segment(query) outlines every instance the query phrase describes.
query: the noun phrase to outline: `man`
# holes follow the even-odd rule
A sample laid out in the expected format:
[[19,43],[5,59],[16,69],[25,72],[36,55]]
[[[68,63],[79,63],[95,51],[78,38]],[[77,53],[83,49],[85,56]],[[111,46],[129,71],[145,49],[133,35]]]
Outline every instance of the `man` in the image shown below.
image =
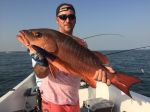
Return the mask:
[[[45,112],[80,112],[79,101],[79,97],[78,92],[80,85],[80,78],[76,76],[70,75],[65,74],[61,68],[61,66],[55,77],[53,77],[50,73],[47,77],[45,74],[45,78],[42,79],[42,82],[40,86],[40,89],[42,97],[42,111]],[[69,35],[73,35],[73,30],[76,23],[76,15],[74,7],[70,4],[63,3],[58,6],[56,10],[56,22],[58,25],[58,30],[62,33]],[[95,75],[96,79],[100,80],[108,85],[110,85],[110,80],[106,78],[106,73],[100,69],[101,70],[96,71]],[[76,37],[73,38],[76,40],[82,45],[86,47],[86,42]]]

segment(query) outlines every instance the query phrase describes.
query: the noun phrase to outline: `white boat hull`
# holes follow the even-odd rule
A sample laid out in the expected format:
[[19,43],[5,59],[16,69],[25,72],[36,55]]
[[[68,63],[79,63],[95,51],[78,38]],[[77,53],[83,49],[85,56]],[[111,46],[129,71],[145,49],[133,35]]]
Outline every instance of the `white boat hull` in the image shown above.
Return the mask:
[[[89,99],[98,98],[106,99],[111,101],[113,102],[115,106],[113,110],[115,111],[113,112],[149,112],[150,110],[150,98],[136,93],[135,92],[131,92],[133,99],[132,99],[116,88],[112,85],[108,87],[106,84],[99,82],[97,83],[97,87],[96,89],[90,88],[79,89],[80,104],[81,108],[83,105],[83,101],[85,101]],[[12,112],[20,110],[24,110],[28,111],[33,109],[35,105],[35,96],[31,96],[27,97],[24,96],[25,91],[29,88],[31,88],[35,86],[35,79],[34,74],[32,74],[29,76],[15,87],[12,91],[10,91],[6,94],[0,98],[0,112]]]
[[131,98],[118,89],[112,85],[109,88],[106,84],[100,82],[97,84],[96,95],[97,99],[99,97],[110,100],[113,102],[114,102],[115,106],[115,112],[150,112],[150,98],[145,96],[131,91],[130,93],[131,93],[132,98]]
[[30,74],[32,75],[29,75],[26,79],[21,82],[15,87],[3,96],[0,99],[0,112],[12,112],[20,110],[27,110],[27,111],[32,109],[34,104],[35,104],[35,96],[31,97],[25,97],[24,94],[27,89],[32,87],[35,86],[35,79],[34,74]]

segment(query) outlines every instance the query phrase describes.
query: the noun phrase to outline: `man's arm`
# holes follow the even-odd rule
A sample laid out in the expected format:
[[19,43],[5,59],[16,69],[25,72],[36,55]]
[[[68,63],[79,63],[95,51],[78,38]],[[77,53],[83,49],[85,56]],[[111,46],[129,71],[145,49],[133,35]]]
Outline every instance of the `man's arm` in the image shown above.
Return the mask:
[[49,68],[44,66],[42,66],[38,64],[36,64],[33,68],[33,69],[35,73],[38,78],[44,78],[49,75],[50,71],[49,73]]

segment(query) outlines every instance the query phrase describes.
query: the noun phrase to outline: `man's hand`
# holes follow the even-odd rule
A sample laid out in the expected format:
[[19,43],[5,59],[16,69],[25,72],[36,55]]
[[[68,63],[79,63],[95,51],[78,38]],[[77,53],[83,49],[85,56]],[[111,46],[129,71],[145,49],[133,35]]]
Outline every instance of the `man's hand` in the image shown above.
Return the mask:
[[[107,76],[107,74],[104,70],[100,69],[98,70],[97,70],[95,74],[94,79],[98,81],[102,81],[102,82],[107,84],[108,86],[111,85],[111,81],[110,80]],[[105,67],[112,73],[116,72],[110,67]]]
[[32,59],[36,61],[36,64],[40,64],[38,65],[46,67],[48,66],[48,62],[44,57],[43,55],[37,52],[35,53],[30,54],[30,51],[28,49],[28,54],[30,55]]

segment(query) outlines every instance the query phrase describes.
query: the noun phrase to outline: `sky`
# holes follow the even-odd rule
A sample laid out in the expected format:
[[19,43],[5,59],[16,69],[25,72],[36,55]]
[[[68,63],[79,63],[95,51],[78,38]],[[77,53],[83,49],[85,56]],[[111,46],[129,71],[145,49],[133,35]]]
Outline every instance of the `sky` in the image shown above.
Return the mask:
[[0,51],[24,51],[27,49],[21,45],[16,38],[17,32],[24,29],[37,28],[46,28],[57,29],[57,25],[55,19],[55,11],[58,5],[63,2],[70,3],[75,7],[76,11],[77,22],[74,31],[74,35],[83,38],[94,35],[101,34],[120,34],[123,36],[115,35],[105,35],[86,39],[89,49],[96,50],[122,50],[135,48],[145,46],[150,46],[150,0],[0,0]]

